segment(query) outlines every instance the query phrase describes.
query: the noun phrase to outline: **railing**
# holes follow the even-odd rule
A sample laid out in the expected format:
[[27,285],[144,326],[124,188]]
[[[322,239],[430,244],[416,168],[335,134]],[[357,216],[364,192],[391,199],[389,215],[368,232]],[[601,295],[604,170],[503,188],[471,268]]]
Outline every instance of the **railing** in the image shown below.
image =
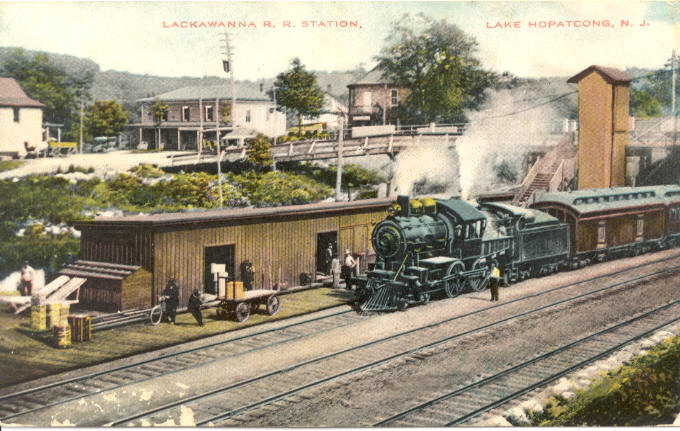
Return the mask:
[[541,162],[542,157],[539,157],[530,169],[524,179],[520,185],[519,189],[512,202],[516,205],[520,203],[521,199],[524,194],[528,189],[535,179],[539,172],[539,162]]

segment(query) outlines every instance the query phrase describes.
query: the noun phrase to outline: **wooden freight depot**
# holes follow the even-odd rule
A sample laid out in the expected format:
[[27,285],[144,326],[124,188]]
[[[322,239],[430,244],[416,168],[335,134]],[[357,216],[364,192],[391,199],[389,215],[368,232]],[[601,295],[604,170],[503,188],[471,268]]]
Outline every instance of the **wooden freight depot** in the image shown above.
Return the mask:
[[[348,248],[365,268],[373,253],[370,237],[373,226],[384,218],[385,212],[391,201],[387,199],[373,199],[350,202],[331,202],[283,207],[214,210],[210,211],[100,218],[75,225],[81,232],[81,259],[85,260],[137,266],[151,274],[151,286],[144,296],[146,304],[137,303],[137,308],[154,306],[170,278],[175,278],[180,289],[180,308],[185,307],[193,290],[216,294],[210,264],[225,264],[230,279],[244,281],[242,268],[246,262],[251,262],[254,273],[251,289],[267,289],[272,290],[308,284],[315,281],[318,273],[323,272],[323,253],[329,243],[333,244],[334,251],[340,255]],[[92,304],[93,308],[108,307],[102,296],[101,302]],[[122,302],[119,310],[124,311],[134,307]]]

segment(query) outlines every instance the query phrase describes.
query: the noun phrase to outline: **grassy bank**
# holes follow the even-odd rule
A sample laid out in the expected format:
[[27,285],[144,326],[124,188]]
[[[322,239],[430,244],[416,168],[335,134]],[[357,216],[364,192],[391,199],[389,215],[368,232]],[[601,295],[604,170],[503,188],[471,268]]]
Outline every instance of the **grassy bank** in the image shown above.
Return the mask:
[[164,323],[157,327],[139,323],[119,328],[94,333],[92,341],[74,344],[68,349],[58,349],[52,346],[52,338],[48,332],[34,332],[30,330],[30,312],[26,312],[19,316],[14,315],[6,305],[0,309],[0,385],[5,386],[124,357],[242,328],[311,312],[346,303],[351,296],[351,292],[337,289],[322,288],[294,293],[280,297],[282,301],[281,311],[275,316],[269,316],[262,307],[243,324],[230,320],[220,320],[216,318],[214,309],[203,310],[205,326],[199,327],[189,312],[178,315],[176,325],[172,326]]
[[550,400],[542,413],[531,418],[533,426],[638,426],[667,424],[672,423],[680,407],[680,336],[675,336],[654,347],[646,354],[638,357],[629,364],[607,374],[596,381],[586,390],[579,391],[574,398],[568,400],[557,397]]

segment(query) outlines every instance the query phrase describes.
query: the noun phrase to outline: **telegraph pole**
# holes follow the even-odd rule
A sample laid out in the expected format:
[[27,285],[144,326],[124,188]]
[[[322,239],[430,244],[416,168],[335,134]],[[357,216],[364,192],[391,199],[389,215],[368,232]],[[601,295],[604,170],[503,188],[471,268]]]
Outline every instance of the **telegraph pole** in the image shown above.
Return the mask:
[[229,74],[230,78],[231,94],[231,108],[230,117],[232,125],[232,130],[236,125],[235,113],[236,99],[234,72],[233,51],[231,45],[230,37],[229,33],[225,31],[224,34],[224,41],[223,41],[225,45],[221,55],[227,55],[227,60],[223,60],[223,67],[225,72]]
[[84,102],[82,93],[82,89],[81,88],[80,101],[80,124],[79,145],[79,151],[81,155],[83,152],[83,124],[84,106]]
[[673,147],[675,147],[677,140],[677,122],[676,99],[676,65],[677,63],[676,50],[673,48],[671,61],[672,73],[672,104],[673,126]]
[[344,136],[344,117],[341,115],[339,118],[338,146],[337,166],[336,185],[336,194],[335,198],[338,202],[342,200],[342,189],[341,191],[342,183],[343,154]]

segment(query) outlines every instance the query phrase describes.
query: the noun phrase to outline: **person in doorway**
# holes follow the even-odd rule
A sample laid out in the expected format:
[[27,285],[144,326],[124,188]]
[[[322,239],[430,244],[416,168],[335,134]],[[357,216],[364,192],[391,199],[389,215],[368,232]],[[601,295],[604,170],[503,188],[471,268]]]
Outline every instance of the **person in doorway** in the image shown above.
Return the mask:
[[355,274],[356,266],[357,265],[355,260],[351,254],[351,250],[347,249],[344,256],[342,269],[343,277],[345,281],[345,289],[352,289],[351,278]]
[[19,290],[23,296],[31,296],[33,288],[33,282],[35,275],[35,270],[28,264],[29,263],[25,261],[21,269],[21,278],[19,286]]
[[324,264],[325,274],[327,275],[331,275],[332,268],[333,252],[333,248],[332,243],[329,243],[327,248],[324,251]]
[[179,302],[179,289],[174,278],[171,278],[168,282],[164,291],[160,299],[165,302],[165,312],[169,323],[173,325],[176,323],[176,310],[178,306]]
[[495,266],[492,271],[490,279],[490,283],[491,301],[498,301],[499,299],[500,270]]
[[188,309],[196,320],[200,326],[204,326],[202,319],[202,314],[200,309],[202,304],[202,301],[198,289],[194,289],[188,303]]

